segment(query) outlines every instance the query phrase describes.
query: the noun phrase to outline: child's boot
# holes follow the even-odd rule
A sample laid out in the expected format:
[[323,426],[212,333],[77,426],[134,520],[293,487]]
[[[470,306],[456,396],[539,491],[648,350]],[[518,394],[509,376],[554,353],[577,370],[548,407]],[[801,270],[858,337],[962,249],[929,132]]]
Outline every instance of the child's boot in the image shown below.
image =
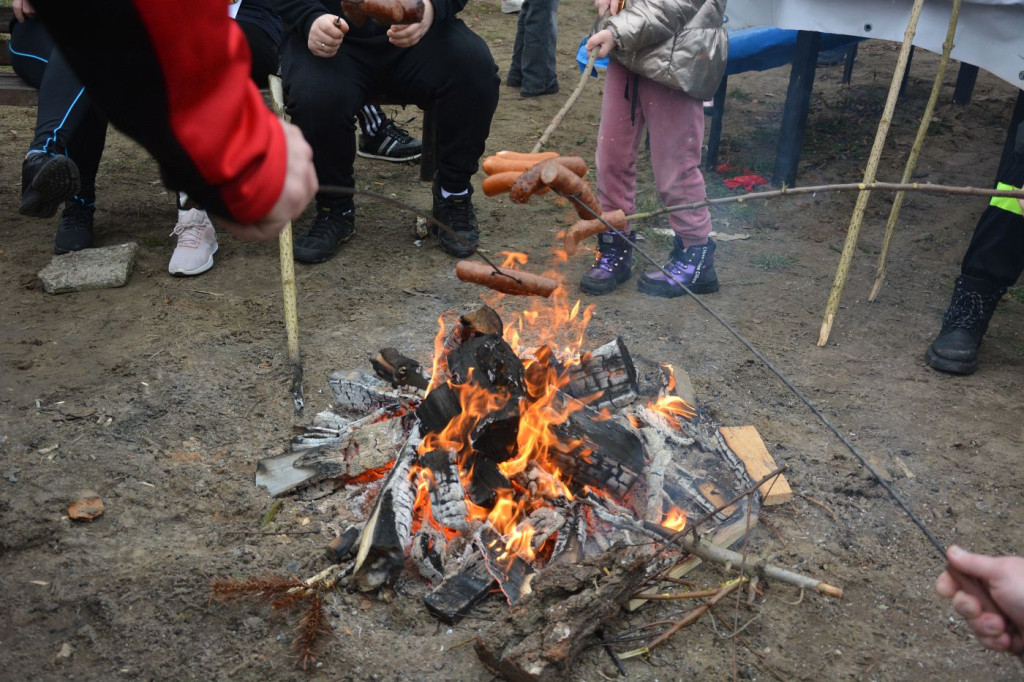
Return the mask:
[[949,307],[945,312],[940,333],[926,351],[926,363],[933,368],[944,372],[965,375],[976,371],[978,349],[997,305],[1006,289],[986,280],[962,275],[957,279]]
[[714,265],[714,254],[716,245],[713,239],[708,238],[707,244],[685,248],[679,236],[675,236],[675,244],[668,263],[663,267],[672,277],[666,277],[665,273],[658,271],[644,274],[638,281],[638,288],[641,292],[651,295],[671,298],[681,296],[687,293],[679,283],[683,284],[694,294],[712,293],[718,290],[719,286]]
[[636,240],[635,234],[630,234],[627,239],[614,232],[605,232],[598,235],[598,249],[595,262],[591,269],[581,278],[580,287],[584,292],[595,295],[602,295],[610,293],[620,284],[628,280],[632,273],[632,261],[633,245]]

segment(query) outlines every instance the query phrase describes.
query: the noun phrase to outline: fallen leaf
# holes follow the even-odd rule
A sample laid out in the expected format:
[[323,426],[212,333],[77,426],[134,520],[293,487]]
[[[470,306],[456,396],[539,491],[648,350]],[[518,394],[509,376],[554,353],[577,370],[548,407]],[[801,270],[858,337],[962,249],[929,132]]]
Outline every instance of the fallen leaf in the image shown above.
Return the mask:
[[68,515],[72,520],[81,521],[91,521],[100,516],[104,511],[104,503],[98,494],[92,491],[82,491],[76,500],[69,504],[68,509]]

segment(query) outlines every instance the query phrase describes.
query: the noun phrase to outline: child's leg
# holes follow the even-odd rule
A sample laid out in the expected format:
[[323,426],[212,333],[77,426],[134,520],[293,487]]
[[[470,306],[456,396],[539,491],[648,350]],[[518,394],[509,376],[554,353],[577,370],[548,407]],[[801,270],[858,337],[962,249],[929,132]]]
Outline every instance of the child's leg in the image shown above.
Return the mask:
[[[656,186],[663,204],[667,206],[700,202],[706,199],[706,189],[700,166],[704,129],[703,102],[680,91],[670,89],[647,79],[642,79],[639,88],[644,115],[651,139],[651,156]],[[712,227],[708,207],[694,210],[681,211],[670,214],[669,223],[686,248],[705,244]]]
[[[636,169],[637,150],[644,128],[644,114],[641,105],[633,106],[633,81],[637,76],[612,60],[608,66],[602,103],[596,155],[595,160],[598,198],[604,211],[620,209],[629,215],[635,212]],[[635,112],[635,119],[630,112]],[[627,90],[627,76],[629,85]]]

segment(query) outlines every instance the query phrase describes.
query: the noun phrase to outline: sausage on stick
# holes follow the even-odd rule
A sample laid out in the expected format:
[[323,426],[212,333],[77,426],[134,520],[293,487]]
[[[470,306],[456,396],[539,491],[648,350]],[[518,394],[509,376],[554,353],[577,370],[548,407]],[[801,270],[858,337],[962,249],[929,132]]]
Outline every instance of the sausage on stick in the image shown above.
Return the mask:
[[482,285],[499,292],[514,295],[534,295],[548,298],[558,286],[558,282],[553,279],[518,270],[507,268],[498,268],[501,274],[495,272],[495,268],[485,263],[476,261],[462,260],[456,264],[456,274],[459,280],[469,283]]

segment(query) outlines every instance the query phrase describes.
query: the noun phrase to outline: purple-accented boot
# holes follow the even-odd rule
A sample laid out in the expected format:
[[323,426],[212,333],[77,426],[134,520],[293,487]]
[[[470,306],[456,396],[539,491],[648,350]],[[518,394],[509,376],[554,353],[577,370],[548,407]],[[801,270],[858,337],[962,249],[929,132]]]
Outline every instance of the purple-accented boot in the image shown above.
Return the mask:
[[584,292],[595,295],[602,295],[610,293],[620,284],[628,280],[632,273],[632,261],[633,245],[636,240],[635,234],[630,234],[627,239],[613,232],[605,232],[598,235],[599,248],[594,265],[581,279],[580,286]]
[[687,293],[679,283],[683,283],[693,294],[703,294],[718,291],[719,286],[714,265],[714,252],[717,244],[710,237],[705,245],[684,248],[681,239],[676,235],[674,248],[664,269],[672,275],[671,280],[663,272],[659,271],[644,274],[638,281],[638,288],[641,292],[651,295],[671,298],[681,296]]

